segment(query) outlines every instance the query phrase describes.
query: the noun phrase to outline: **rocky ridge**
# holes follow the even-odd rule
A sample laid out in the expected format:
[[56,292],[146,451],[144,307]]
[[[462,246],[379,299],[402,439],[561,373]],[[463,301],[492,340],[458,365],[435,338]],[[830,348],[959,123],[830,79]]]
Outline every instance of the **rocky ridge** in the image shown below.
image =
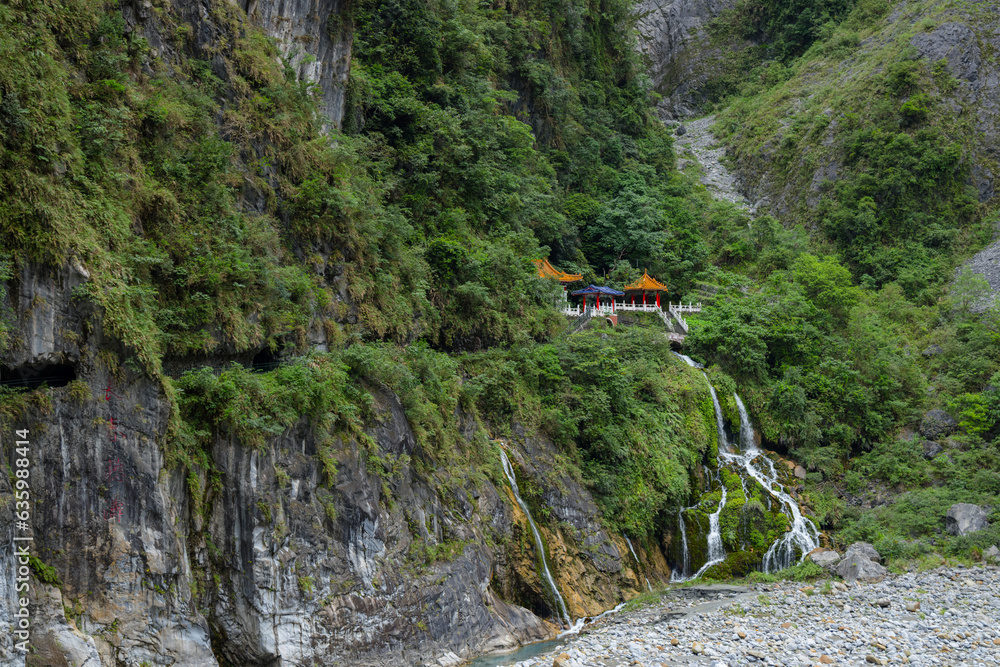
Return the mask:
[[[662,97],[657,108],[663,119],[678,119],[696,114],[704,100],[702,88],[721,64],[722,46],[713,44],[705,25],[725,10],[735,7],[735,0],[644,0],[635,7],[640,52],[645,55],[649,64],[649,74],[654,88]],[[740,48],[742,44],[728,46]]]

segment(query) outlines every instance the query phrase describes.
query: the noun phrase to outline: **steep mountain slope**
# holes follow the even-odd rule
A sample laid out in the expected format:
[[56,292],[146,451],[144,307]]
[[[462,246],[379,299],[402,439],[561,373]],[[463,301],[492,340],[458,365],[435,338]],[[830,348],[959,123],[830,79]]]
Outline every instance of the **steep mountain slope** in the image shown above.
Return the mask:
[[811,472],[803,490],[815,501],[822,526],[840,539],[868,538],[893,557],[912,558],[932,553],[975,557],[998,540],[995,528],[953,542],[944,532],[946,510],[957,501],[993,506],[1000,488],[996,440],[1000,432],[998,312],[986,275],[994,273],[989,249],[969,263],[980,275],[955,270],[996,235],[993,60],[997,14],[988,3],[793,2],[766,3],[745,0],[704,24],[708,41],[694,47],[695,54],[738,36],[754,43],[733,55],[721,70],[711,61],[701,73],[700,110],[715,109],[715,132],[757,217],[721,213],[702,227],[717,270],[702,275],[714,306],[694,321],[688,341],[696,357],[716,364],[739,381],[741,394],[757,415],[766,442],[789,452]]
[[[629,5],[618,0],[483,3],[403,0],[271,3],[171,0],[152,3],[24,0],[0,7],[0,435],[10,474],[0,481],[3,539],[32,532],[32,654],[17,654],[11,633],[0,636],[0,655],[13,663],[99,665],[449,664],[479,652],[552,635],[561,616],[543,561],[573,618],[596,614],[668,578],[680,559],[678,517],[687,516],[700,543],[718,506],[719,542],[731,550],[765,546],[788,523],[735,475],[718,473],[720,432],[706,376],[674,357],[658,318],[568,334],[558,285],[537,278],[531,260],[544,257],[594,283],[621,287],[649,268],[678,297],[699,293],[712,298],[686,340],[719,394],[721,421],[741,425],[742,395],[766,446],[793,455],[809,470],[795,497],[812,500],[817,521],[836,539],[867,538],[891,559],[940,552],[970,556],[998,534],[952,540],[936,533],[950,502],[996,503],[1000,494],[1000,364],[996,310],[979,311],[981,285],[951,273],[990,233],[993,187],[971,188],[997,170],[973,139],[990,121],[988,38],[969,38],[993,19],[960,5],[823,2],[670,3],[641,19],[647,53],[668,44],[653,77],[677,114],[718,103],[718,131],[762,216],[713,199],[693,174],[680,173],[634,38]],[[4,550],[0,624],[16,627],[18,561]],[[20,481],[30,486],[30,519],[16,516]],[[524,505],[516,501],[500,453],[509,458]],[[9,435],[29,431],[27,458]],[[686,59],[671,44],[690,44],[703,56]]]

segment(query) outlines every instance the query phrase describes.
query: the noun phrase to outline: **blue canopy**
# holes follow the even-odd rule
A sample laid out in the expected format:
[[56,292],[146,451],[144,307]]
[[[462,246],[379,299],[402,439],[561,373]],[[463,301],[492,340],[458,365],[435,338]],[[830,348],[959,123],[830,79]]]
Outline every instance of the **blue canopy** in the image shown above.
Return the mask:
[[596,295],[619,296],[624,296],[624,292],[612,289],[612,288],[597,286],[591,284],[585,288],[572,292],[571,295],[576,296]]

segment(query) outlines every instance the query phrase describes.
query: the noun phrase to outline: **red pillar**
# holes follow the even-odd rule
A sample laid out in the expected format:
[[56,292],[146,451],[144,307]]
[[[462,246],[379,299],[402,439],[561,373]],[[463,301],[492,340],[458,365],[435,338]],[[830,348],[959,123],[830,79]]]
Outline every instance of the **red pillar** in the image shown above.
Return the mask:
[[658,290],[656,293],[656,304],[657,308],[660,308],[660,295]]
[[596,294],[595,297],[596,308],[599,310],[600,308],[600,294]]
[[643,304],[645,307],[646,303],[646,293],[647,292],[643,291]]

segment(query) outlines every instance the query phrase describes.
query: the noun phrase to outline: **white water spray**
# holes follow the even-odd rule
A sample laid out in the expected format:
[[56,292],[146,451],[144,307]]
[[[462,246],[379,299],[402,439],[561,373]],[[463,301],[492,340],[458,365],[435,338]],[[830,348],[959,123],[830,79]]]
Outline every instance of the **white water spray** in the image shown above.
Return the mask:
[[681,572],[678,576],[677,570],[672,571],[670,581],[673,582],[679,582],[685,580],[687,573],[690,569],[690,557],[687,540],[686,531],[686,526],[682,509],[678,513],[678,521],[682,544],[682,563]]
[[721,495],[719,503],[715,512],[709,516],[709,525],[710,529],[707,538],[707,560],[696,573],[692,575],[689,579],[697,579],[709,568],[725,560],[726,554],[722,543],[719,519],[722,511],[725,506],[727,498],[727,489],[720,479],[720,483]]
[[807,554],[819,545],[819,531],[812,521],[802,516],[799,506],[778,481],[774,462],[756,447],[753,428],[741,400],[736,396],[741,418],[741,444],[746,443],[743,454],[726,454],[720,455],[725,462],[735,464],[741,473],[748,475],[758,482],[770,496],[775,497],[781,504],[783,513],[791,519],[790,529],[780,538],[773,543],[763,558],[762,568],[765,573],[771,573],[791,566],[795,559],[795,551],[800,551],[799,563],[803,560]]
[[[631,542],[628,536],[623,534],[628,546],[631,553],[636,563],[639,566],[640,572],[642,567],[641,563],[638,558]],[[645,582],[649,591],[652,592],[652,588],[648,578],[644,576]]]
[[502,448],[500,452],[504,471],[511,485],[513,493],[518,504],[526,516],[534,537],[536,549],[539,555],[542,568],[543,580],[548,586],[556,604],[557,610],[566,626],[572,631],[574,626],[568,613],[566,605],[550,572],[547,564],[547,560],[542,539],[528,507],[524,500],[520,496],[513,468],[505,452]]
[[718,441],[718,451],[721,453],[727,453],[731,451],[731,447],[725,429],[724,420],[720,404],[715,390],[708,379],[707,374],[703,373],[707,383],[708,383],[713,403],[717,423]]
[[738,394],[734,394],[735,401],[737,406],[741,421],[740,428],[739,445],[742,452],[747,453],[758,451],[754,429],[750,420],[746,409]]
[[[764,572],[771,573],[791,566],[798,550],[800,563],[809,552],[817,547],[819,542],[819,531],[813,522],[802,516],[799,506],[779,482],[774,462],[758,448],[754,429],[740,396],[733,394],[740,415],[739,454],[733,453],[725,431],[722,412],[715,389],[704,372],[704,376],[708,382],[715,412],[718,433],[720,462],[733,465],[741,480],[745,497],[749,497],[747,483],[751,478],[764,488],[768,511],[772,508],[772,497],[779,501],[783,513],[790,518],[790,528],[784,535],[773,543],[763,558],[762,567]],[[710,518],[709,549],[708,562],[689,578],[697,578],[709,567],[725,558],[718,529],[718,518],[726,502],[726,490],[723,484],[720,503],[715,513]],[[676,572],[671,576],[671,581],[684,581],[689,568],[689,556],[685,521],[682,509],[679,514],[679,524],[681,535],[684,561],[682,574],[676,579]],[[702,365],[695,362],[688,356],[674,353],[691,367],[702,369]]]

